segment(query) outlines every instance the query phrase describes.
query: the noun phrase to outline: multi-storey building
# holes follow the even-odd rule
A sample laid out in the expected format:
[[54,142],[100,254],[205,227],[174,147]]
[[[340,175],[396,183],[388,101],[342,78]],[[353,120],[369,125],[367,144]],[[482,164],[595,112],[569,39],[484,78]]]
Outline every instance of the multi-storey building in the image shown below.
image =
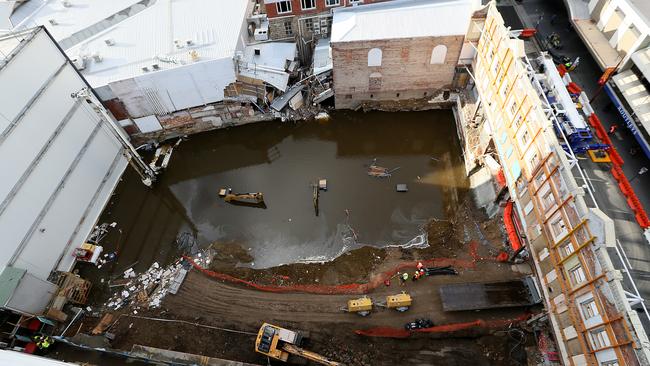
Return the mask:
[[577,32],[602,70],[613,76],[605,86],[605,90],[616,106],[626,127],[630,130],[641,150],[650,159],[650,85],[648,81],[650,74],[650,0],[592,0],[588,2],[573,0],[566,0],[571,19]]
[[622,275],[613,265],[607,250],[616,246],[613,221],[594,205],[586,205],[584,188],[576,183],[573,173],[580,166],[561,147],[554,132],[552,123],[554,116],[534,69],[530,66],[524,53],[522,41],[512,38],[494,4],[489,9],[473,65],[473,72],[486,123],[485,132],[491,139],[503,169],[510,197],[514,204],[514,210],[522,225],[526,248],[530,253],[545,300],[545,309],[564,365],[647,365],[650,360],[650,344],[636,312],[631,309],[622,286]]
[[269,30],[270,38],[274,40],[292,38],[298,36],[305,40],[316,38],[327,38],[330,34],[332,15],[332,10],[339,7],[354,6],[390,0],[264,0],[265,11],[269,20]]
[[[62,290],[56,280],[59,273],[72,271],[76,257],[73,253],[84,244],[118,183],[130,159],[127,149],[134,151],[114,123],[96,112],[97,99],[91,94],[84,98],[74,97],[90,87],[44,28],[36,28],[0,36],[0,163],[3,168],[3,177],[0,183],[0,231],[3,235],[0,259],[0,308],[3,313],[2,327],[6,325],[7,313],[19,314],[27,318],[47,314],[54,318],[52,301]],[[6,337],[16,333],[3,328],[0,341],[7,342]],[[13,321],[14,326],[20,326],[20,321]]]
[[[470,30],[474,13],[481,7],[480,0],[425,0],[397,1],[347,8],[335,9],[330,43],[332,51],[335,103],[337,109],[352,109],[364,103],[372,107],[383,107],[401,100],[431,98],[443,91],[453,89],[459,63],[464,59],[471,59],[474,49],[465,38]],[[473,30],[477,36],[479,30]]]

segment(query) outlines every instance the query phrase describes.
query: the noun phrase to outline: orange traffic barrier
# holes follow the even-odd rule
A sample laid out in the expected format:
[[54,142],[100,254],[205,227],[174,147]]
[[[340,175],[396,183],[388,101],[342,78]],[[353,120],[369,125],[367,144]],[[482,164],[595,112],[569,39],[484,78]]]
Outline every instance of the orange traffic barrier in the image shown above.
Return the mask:
[[503,215],[504,224],[506,228],[507,234],[512,248],[515,252],[519,250],[522,246],[520,239],[517,234],[514,223],[512,218],[513,206],[513,201],[508,201],[505,207]]

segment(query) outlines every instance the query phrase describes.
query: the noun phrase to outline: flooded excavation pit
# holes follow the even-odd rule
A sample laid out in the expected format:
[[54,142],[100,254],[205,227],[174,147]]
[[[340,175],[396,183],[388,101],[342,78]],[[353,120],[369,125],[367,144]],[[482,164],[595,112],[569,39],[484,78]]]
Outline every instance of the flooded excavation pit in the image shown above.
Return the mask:
[[451,110],[404,113],[336,113],[327,121],[291,123],[271,122],[254,124],[191,136],[176,149],[169,166],[153,189],[145,188],[131,172],[126,175],[104,214],[103,222],[117,222],[116,230],[107,236],[105,246],[119,246],[118,270],[124,270],[132,263],[142,271],[155,261],[165,263],[174,260],[181,254],[212,246],[221,265],[266,268],[290,263],[329,261],[347,251],[365,246],[380,247],[394,246],[427,247],[425,228],[431,219],[445,220],[465,185],[460,149]]

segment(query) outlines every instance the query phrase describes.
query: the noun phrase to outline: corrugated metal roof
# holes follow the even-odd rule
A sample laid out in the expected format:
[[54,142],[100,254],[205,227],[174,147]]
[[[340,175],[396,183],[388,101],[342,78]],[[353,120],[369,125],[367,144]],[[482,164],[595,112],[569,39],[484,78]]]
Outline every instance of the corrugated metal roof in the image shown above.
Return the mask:
[[[295,43],[272,42],[270,43],[259,44],[246,47],[239,71],[241,75],[264,81],[269,84],[282,91],[286,91],[289,78],[289,73],[285,72],[287,61],[292,61],[296,58],[297,49]],[[259,50],[259,55],[255,55],[255,50]]]
[[344,8],[335,8],[334,12],[331,36],[331,42],[344,42],[434,36],[465,35],[469,28],[472,13],[480,7],[480,0],[396,0],[394,1]]
[[[82,72],[93,87],[99,87],[112,82],[145,74],[144,66],[151,72],[174,68],[184,64],[233,57],[240,41],[250,0],[186,0],[182,1],[160,0],[74,0],[71,7],[64,7],[60,1],[31,0],[16,11],[12,17],[13,23],[23,26],[44,25],[57,40],[61,42],[70,58],[87,57],[86,67]],[[196,51],[196,59],[190,55],[190,51]],[[56,25],[49,23],[54,18]],[[94,55],[101,61],[96,61]]]

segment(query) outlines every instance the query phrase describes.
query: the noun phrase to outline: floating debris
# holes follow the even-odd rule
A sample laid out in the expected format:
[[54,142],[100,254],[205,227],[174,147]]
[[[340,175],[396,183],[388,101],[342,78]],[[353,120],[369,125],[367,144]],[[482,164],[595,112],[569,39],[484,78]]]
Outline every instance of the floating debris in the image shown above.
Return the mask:
[[400,169],[400,167],[397,167],[393,169],[389,169],[384,167],[379,166],[376,164],[377,160],[376,157],[368,167],[368,171],[367,173],[369,176],[381,178],[387,178],[391,176],[393,172],[394,172]]

